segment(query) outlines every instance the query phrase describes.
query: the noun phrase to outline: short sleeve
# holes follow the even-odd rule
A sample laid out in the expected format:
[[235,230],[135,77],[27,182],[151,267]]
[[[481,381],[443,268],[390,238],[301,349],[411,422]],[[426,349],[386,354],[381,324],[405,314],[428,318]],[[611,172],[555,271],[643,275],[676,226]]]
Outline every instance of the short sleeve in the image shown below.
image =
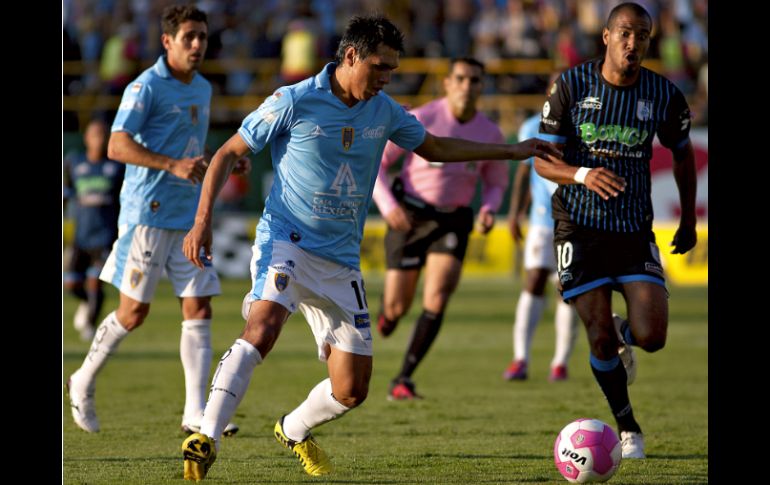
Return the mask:
[[549,89],[548,96],[543,106],[537,138],[556,143],[566,143],[567,139],[567,135],[570,131],[569,107],[570,99],[570,90],[568,85],[565,81],[565,74],[561,74]]
[[420,146],[424,142],[426,130],[413,114],[409,112],[400,105],[390,98],[387,98],[391,105],[392,115],[391,131],[389,139],[406,150],[411,151]]
[[665,114],[665,118],[658,127],[657,133],[660,141],[663,146],[672,150],[679,148],[685,144],[689,138],[689,134],[691,123],[691,116],[689,107],[683,95],[679,89],[672,85],[671,86],[674,92]]
[[123,131],[135,135],[141,131],[151,109],[153,97],[153,91],[151,86],[145,82],[136,81],[128,85],[125,90],[114,121],[111,130],[113,132],[119,132]]
[[254,111],[244,119],[238,133],[244,141],[254,153],[261,151],[268,143],[289,129],[293,113],[293,98],[290,90],[282,88],[271,95]]

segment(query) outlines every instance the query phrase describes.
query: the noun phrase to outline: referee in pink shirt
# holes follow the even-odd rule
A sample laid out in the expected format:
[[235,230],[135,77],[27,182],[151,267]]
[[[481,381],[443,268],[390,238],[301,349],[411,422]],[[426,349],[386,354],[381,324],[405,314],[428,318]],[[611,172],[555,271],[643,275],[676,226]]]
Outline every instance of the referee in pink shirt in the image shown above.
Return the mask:
[[[400,318],[408,312],[415,294],[421,270],[426,267],[422,311],[415,325],[400,372],[391,382],[388,395],[390,400],[407,400],[419,397],[411,377],[438,334],[449,299],[458,284],[474,216],[470,205],[479,179],[482,183],[482,204],[477,219],[478,230],[484,235],[494,226],[494,214],[500,207],[508,182],[508,161],[484,160],[446,164],[429,161],[388,141],[374,190],[374,199],[388,226],[385,243],[387,269],[382,303],[377,322],[378,331],[386,338],[394,331]],[[483,63],[471,58],[457,58],[450,61],[449,75],[443,80],[446,96],[410,111],[435,136],[460,138],[487,143],[504,143],[504,137],[498,126],[477,109],[477,102],[482,90]],[[385,172],[405,154],[401,174],[391,183]]]

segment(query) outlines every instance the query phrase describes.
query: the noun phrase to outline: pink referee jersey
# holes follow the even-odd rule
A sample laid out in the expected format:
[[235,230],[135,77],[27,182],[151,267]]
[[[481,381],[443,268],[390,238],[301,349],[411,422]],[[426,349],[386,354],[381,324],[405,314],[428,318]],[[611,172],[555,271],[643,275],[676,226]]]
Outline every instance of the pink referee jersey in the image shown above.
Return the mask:
[[[481,177],[482,185],[482,206],[494,214],[499,208],[508,183],[509,162],[494,160],[486,160],[452,163],[443,163],[431,162],[412,152],[407,152],[400,176],[403,180],[405,192],[437,207],[456,207],[469,206],[473,198],[477,181]],[[452,113],[445,97],[410,111],[430,133],[439,137],[453,137],[488,143],[504,143],[504,138],[498,126],[478,111],[472,120],[461,124]],[[386,145],[375,186],[373,196],[380,212],[385,215],[392,211],[398,203],[391,191],[391,183],[386,173],[388,168],[406,151],[390,141]]]

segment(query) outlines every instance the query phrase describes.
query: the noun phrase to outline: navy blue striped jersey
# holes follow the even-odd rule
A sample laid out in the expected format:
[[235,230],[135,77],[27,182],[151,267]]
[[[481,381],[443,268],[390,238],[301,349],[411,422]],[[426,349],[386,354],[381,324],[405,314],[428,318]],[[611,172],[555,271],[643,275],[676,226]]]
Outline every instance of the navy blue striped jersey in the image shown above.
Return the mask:
[[656,133],[663,146],[673,150],[685,145],[689,139],[690,113],[686,100],[678,88],[667,79],[643,67],[635,84],[623,87],[610,84],[601,75],[602,59],[595,59],[574,67],[563,73],[552,86],[543,108],[538,137],[564,145],[564,161],[570,165],[593,168],[606,167],[626,180],[627,188],[616,197],[605,200],[582,184],[560,185],[553,197],[553,217],[596,229],[617,232],[635,232],[651,227],[653,216],[649,163],[652,156],[652,143]]
[[63,193],[65,198],[74,200],[76,204],[75,215],[75,246],[84,249],[94,249],[109,248],[117,237],[118,227],[117,222],[120,208],[119,197],[126,165],[106,158],[92,163],[86,157],[85,153],[76,153],[64,159]]

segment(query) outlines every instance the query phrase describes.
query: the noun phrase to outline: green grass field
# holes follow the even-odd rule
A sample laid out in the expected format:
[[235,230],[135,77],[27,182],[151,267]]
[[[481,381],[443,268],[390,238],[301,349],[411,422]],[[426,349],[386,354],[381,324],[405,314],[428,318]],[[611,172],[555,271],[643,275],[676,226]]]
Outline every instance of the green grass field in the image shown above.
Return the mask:
[[[293,409],[326,374],[325,365],[318,361],[313,336],[300,314],[291,317],[270,357],[255,371],[249,389],[233,420],[242,428],[235,437],[223,439],[219,456],[205,481],[223,484],[244,483],[451,484],[565,483],[553,464],[552,447],[557,432],[578,417],[594,417],[614,425],[608,406],[590,371],[585,332],[581,329],[566,382],[552,384],[546,380],[553,349],[553,295],[534,339],[529,381],[508,383],[500,378],[512,355],[512,325],[519,286],[509,279],[465,279],[449,306],[440,336],[414,376],[424,401],[390,402],[385,399],[388,382],[398,370],[418,307],[414,307],[389,340],[375,336],[374,370],[367,402],[341,419],[313,431],[333,461],[337,472],[323,480],[305,475],[295,457],[277,444],[271,433],[276,419]],[[72,421],[67,400],[63,400],[63,475],[65,484],[151,484],[182,483],[181,432],[179,428],[184,399],[183,376],[178,351],[181,315],[168,283],[163,282],[145,325],[127,338],[99,377],[96,400],[102,431],[93,435],[80,431]],[[691,484],[708,482],[708,335],[707,288],[671,287],[669,336],[666,348],[653,355],[637,350],[639,365],[637,381],[629,388],[635,413],[646,434],[647,460],[625,460],[611,484]],[[240,302],[249,285],[246,281],[223,281],[223,295],[214,300],[214,365],[241,331]],[[71,322],[76,301],[64,296],[63,380],[81,364],[89,344],[80,342]],[[380,278],[366,279],[371,312],[376,313],[382,286]],[[117,304],[116,292],[110,287],[105,313]],[[623,308],[619,295],[615,308]]]

